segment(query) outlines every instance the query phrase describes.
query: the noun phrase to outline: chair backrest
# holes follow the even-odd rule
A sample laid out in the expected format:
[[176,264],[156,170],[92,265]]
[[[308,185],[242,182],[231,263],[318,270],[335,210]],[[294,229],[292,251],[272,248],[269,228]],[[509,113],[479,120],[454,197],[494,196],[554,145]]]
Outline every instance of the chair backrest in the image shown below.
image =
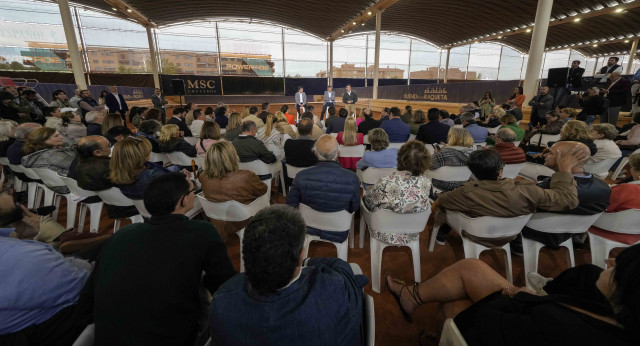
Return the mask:
[[33,168],[32,170],[37,174],[44,183],[45,185],[54,187],[61,186],[65,186],[65,184],[55,172],[46,168]]
[[547,233],[582,233],[587,231],[590,226],[600,218],[603,213],[600,213],[592,215],[578,215],[562,214],[543,212],[536,212],[527,223],[526,226],[535,230]]
[[503,168],[502,177],[505,178],[515,179],[524,165],[524,163],[520,163],[522,164],[506,164]]
[[435,149],[433,145],[434,144],[426,144],[425,142],[425,147],[426,147],[430,154],[431,155],[433,156],[435,153]]
[[390,143],[388,147],[389,148],[401,149],[400,148],[406,143],[402,142],[404,143]]
[[150,218],[151,216],[144,204],[144,200],[132,200],[133,203],[136,208],[141,215],[147,218]]
[[285,133],[281,138],[281,146],[285,147],[284,146],[286,141],[290,139],[292,139],[291,136]]
[[454,228],[460,232],[464,230],[469,233],[476,236],[486,238],[497,238],[517,235],[527,223],[533,215],[531,214],[508,218],[488,216],[473,218],[466,215],[460,212],[446,210],[447,222]]
[[220,129],[220,134],[223,139],[226,135],[226,129]]
[[167,157],[168,161],[175,165],[191,167],[191,161],[196,159],[191,157],[190,157],[182,152],[176,151],[169,153],[165,153],[166,157]]
[[119,188],[115,187],[105,190],[97,191],[98,196],[100,196],[104,203],[111,205],[118,206],[133,206],[134,204],[132,200],[127,197],[123,195]]
[[372,213],[365,208],[364,203],[361,203],[361,212],[370,214],[366,216],[370,228],[381,232],[399,234],[409,234],[422,232],[425,228],[431,212],[431,209],[416,213],[398,213],[383,209],[378,209]]
[[301,171],[311,167],[297,167],[286,164],[287,176],[292,179]]
[[332,132],[334,133],[330,133],[331,136],[336,137],[337,137],[338,133],[336,132]]
[[77,181],[71,178],[62,176],[58,174],[58,176],[62,181],[69,189],[69,191],[75,195],[86,198],[88,197],[95,196],[98,194],[96,192],[83,189],[78,186]]
[[31,168],[26,168],[28,167],[21,166],[22,168],[22,172],[29,178],[35,180],[41,180],[41,179],[37,173]]
[[349,146],[339,145],[339,156],[342,157],[363,157],[365,150],[365,146],[363,145]]
[[536,134],[530,139],[529,143],[533,145],[538,145],[539,142],[541,146],[548,147],[548,142],[556,142],[560,140],[560,134],[556,135],[542,134],[537,133],[539,134]]
[[461,124],[456,124],[452,127],[455,128],[463,128],[463,125]]
[[9,161],[7,157],[0,157],[0,165],[3,165],[4,166],[9,164]]
[[410,134],[409,139],[409,141],[414,140],[416,139],[416,135],[414,134]]
[[362,183],[371,185],[376,184],[378,180],[383,177],[392,175],[398,169],[394,168],[378,168],[370,167],[363,171],[362,172]]
[[591,173],[598,176],[603,179],[608,175],[610,169],[613,165],[619,158],[607,158],[597,163],[589,164],[584,164],[584,171]]
[[445,321],[440,339],[439,346],[468,346],[468,345],[461,333],[457,327],[453,319],[449,318]]
[[630,209],[613,213],[603,213],[592,225],[602,229],[618,233],[633,234],[640,234],[640,213],[640,209]]
[[370,144],[368,137],[368,134],[367,134],[363,136],[363,143],[366,144]]
[[[273,168],[271,164],[267,164],[260,160],[256,160],[248,162],[239,162],[239,168],[243,170],[248,170],[253,172],[257,175],[267,175],[273,173]],[[277,161],[276,164],[280,164]]]
[[300,204],[299,209],[300,213],[305,221],[306,225],[321,230],[328,231],[343,232],[351,228],[353,213],[349,213],[345,210],[334,212],[319,212],[304,204]]
[[433,179],[444,181],[466,181],[471,177],[471,172],[467,166],[444,166],[434,170],[428,170],[426,173],[427,176]]
[[194,158],[194,159],[198,168],[200,168],[204,169],[205,167],[205,156],[201,156],[199,155]]
[[495,134],[499,131],[498,130],[503,126],[502,125],[492,128],[487,128],[489,134]]
[[269,198],[270,196],[269,191],[249,204],[245,204],[235,201],[230,201],[218,203],[209,201],[204,197],[202,193],[196,195],[198,199],[199,199],[206,216],[213,219],[232,222],[243,221],[252,217],[259,211],[269,206]]
[[188,143],[193,146],[197,143],[198,139],[199,138],[193,137],[184,137],[184,140]]
[[166,155],[165,153],[159,153],[151,152],[149,161],[152,162],[161,162],[166,163],[164,162],[169,162],[169,160]]
[[8,164],[8,165],[11,170],[11,171],[20,173],[24,173],[24,167],[20,165],[18,165]]

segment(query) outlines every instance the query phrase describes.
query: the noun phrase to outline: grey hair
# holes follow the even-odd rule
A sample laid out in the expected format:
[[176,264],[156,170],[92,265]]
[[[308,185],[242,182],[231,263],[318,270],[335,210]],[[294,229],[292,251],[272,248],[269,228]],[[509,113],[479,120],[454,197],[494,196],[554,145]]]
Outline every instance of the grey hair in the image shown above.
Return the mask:
[[503,129],[499,129],[496,135],[503,142],[510,143],[515,142],[517,138],[515,133],[510,129],[506,128],[501,128]]
[[100,112],[98,111],[89,111],[85,116],[85,121],[88,123],[93,123],[95,119],[99,116],[100,116]]
[[[23,123],[15,129],[15,135],[16,139],[18,139],[25,140],[31,132],[41,127],[40,124],[34,123]],[[30,126],[32,125],[39,125],[37,126]]]
[[337,146],[332,150],[328,152],[322,152],[318,150],[317,145],[318,141],[316,141],[312,150],[319,160],[324,161],[337,161],[339,153],[339,146]]
[[618,135],[618,131],[615,126],[607,123],[602,123],[604,124],[596,124],[592,125],[592,130],[595,130],[599,134],[603,134],[605,139],[614,140]]
[[473,114],[469,113],[464,113],[460,118],[461,121],[471,123],[475,123],[475,117]]
[[1,120],[0,123],[0,141],[5,141],[9,139],[13,134],[14,136],[14,131],[17,126],[16,122],[12,120]]

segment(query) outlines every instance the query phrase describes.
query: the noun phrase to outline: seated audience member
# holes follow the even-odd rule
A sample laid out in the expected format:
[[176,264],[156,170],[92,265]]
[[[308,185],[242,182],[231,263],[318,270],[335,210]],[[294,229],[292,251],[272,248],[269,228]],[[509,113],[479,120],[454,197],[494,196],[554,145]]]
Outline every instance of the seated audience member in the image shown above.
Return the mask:
[[[506,114],[500,117],[501,129],[506,128],[510,129],[515,133],[516,137],[516,141],[522,141],[526,131],[518,126],[516,119],[512,114]],[[487,136],[487,144],[492,145],[496,142],[493,136]]]
[[[241,119],[243,119],[247,117],[251,114],[250,111],[250,106],[244,105],[246,106],[243,106],[241,113],[240,111]],[[256,109],[257,111],[257,108]]]
[[102,124],[102,131],[101,135],[106,136],[109,130],[114,127],[123,126],[125,125],[120,115],[116,113],[108,113],[104,118]]
[[[430,170],[434,170],[446,166],[466,166],[469,156],[475,149],[473,139],[467,130],[463,128],[450,128],[448,135],[447,144],[433,155]],[[463,184],[463,181],[443,181],[433,178],[432,185],[436,188],[443,191],[450,191]]]
[[409,123],[410,129],[410,133],[416,135],[417,135],[418,132],[421,125],[425,124],[427,119],[424,112],[421,110],[415,110],[417,111],[413,112],[412,118],[410,122]]
[[88,136],[79,140],[77,146],[78,156],[76,166],[72,165],[69,171],[68,177],[75,180],[80,188],[91,191],[99,191],[108,189],[114,186],[109,179],[110,173],[109,169],[111,148],[107,139],[101,136]]
[[616,145],[614,141],[618,134],[616,127],[607,123],[602,124],[593,124],[590,131],[590,136],[595,139],[593,142],[598,150],[585,164],[593,164],[598,163],[606,159],[623,157],[620,148]]
[[509,108],[507,111],[507,113],[513,115],[516,120],[517,121],[515,122],[520,121],[523,119],[523,114],[521,108],[519,107],[518,106],[516,102],[509,102],[508,104]]
[[88,263],[64,257],[50,246],[41,242],[20,240],[31,239],[43,231],[39,223],[40,216],[31,213],[23,206],[17,206],[14,200],[12,185],[5,185],[0,192],[0,255],[0,276],[2,280],[2,293],[0,297],[0,345],[44,345],[63,346],[72,345],[88,323],[90,317],[79,308],[78,301],[81,292],[90,273],[91,267]]
[[499,152],[501,157],[504,164],[518,164],[526,162],[526,157],[525,153],[523,149],[514,145],[516,138],[515,133],[509,128],[501,128],[497,133],[495,139],[495,145],[493,148]]
[[359,126],[366,118],[367,114],[370,114],[371,112],[372,111],[365,109],[367,108],[362,108],[360,112],[358,114],[356,118],[356,126]]
[[595,155],[597,152],[597,148],[594,143],[593,138],[588,127],[584,122],[576,120],[570,120],[563,127],[560,132],[561,137],[560,141],[573,141],[580,142],[588,146],[592,155]]
[[172,118],[167,121],[167,124],[173,124],[178,126],[184,137],[192,137],[191,131],[184,120],[185,114],[186,116],[186,111],[182,107],[178,107],[173,110],[173,114]]
[[[542,134],[557,135],[561,133],[562,127],[566,124],[560,120],[559,112],[555,111],[548,111],[545,116],[547,124],[540,127],[540,125],[532,129],[527,133],[525,135],[523,139],[524,144],[529,143],[530,139],[537,133]],[[538,145],[538,143],[530,143],[533,144]]]
[[447,143],[447,138],[449,131],[451,127],[444,123],[439,121],[440,111],[436,108],[432,108],[428,110],[427,115],[429,122],[425,124],[420,126],[416,136],[416,139],[426,144],[432,144]]
[[[430,154],[422,142],[413,140],[406,143],[397,151],[397,171],[390,176],[383,177],[364,195],[364,202],[367,208],[372,212],[378,209],[388,210],[397,213],[415,213],[422,212],[430,208],[429,196],[431,188],[431,180],[424,175],[431,164]],[[387,233],[370,229],[371,236],[386,243],[393,244],[407,244],[419,239],[419,233],[405,234]]]
[[269,103],[262,103],[261,106],[261,111],[258,115],[259,118],[263,119],[263,117],[266,121],[266,117],[269,113],[270,105]]
[[199,292],[200,283],[212,294],[227,280],[236,273],[227,255],[227,250],[214,226],[206,221],[188,219],[184,214],[193,208],[195,185],[181,173],[170,173],[152,180],[144,191],[144,205],[151,215],[150,222],[132,224],[119,229],[104,246],[83,294],[92,305],[95,324],[95,345],[149,344],[158,345],[194,345],[198,329],[198,321],[201,314]]
[[364,113],[365,118],[364,119],[358,126],[358,133],[362,133],[363,135],[367,135],[372,129],[379,128],[380,124],[380,122],[379,121],[374,119],[372,113],[372,112],[367,113]]
[[164,153],[181,152],[190,157],[196,157],[197,153],[196,148],[187,142],[179,136],[179,129],[177,125],[172,124],[168,124],[161,127],[160,135],[158,140],[160,152]]
[[[578,204],[578,194],[572,173],[573,169],[590,156],[588,149],[575,142],[557,142],[550,150],[553,154],[553,158],[549,158],[545,164],[556,171],[550,179],[551,183],[547,189],[536,185],[528,180],[502,179],[502,169],[504,165],[499,153],[493,149],[485,149],[476,151],[471,154],[467,163],[471,171],[478,181],[471,181],[452,191],[440,194],[436,203],[438,207],[435,216],[435,225],[441,225],[437,238],[438,244],[444,244],[444,238],[451,228],[444,223],[446,210],[461,212],[470,217],[492,216],[499,217],[515,217],[532,213],[538,210],[553,211],[563,211],[575,208]],[[513,239],[507,239],[503,244]]]
[[[344,129],[343,132],[338,133],[336,139],[340,145],[347,146],[354,146],[363,145],[363,137],[364,137],[362,133],[357,133],[357,130],[355,118],[350,116],[346,118]],[[362,158],[360,157],[344,157],[339,155],[338,161],[343,167],[351,170],[355,170],[357,162]]]
[[189,126],[193,123],[194,117],[193,111],[194,113],[195,109],[192,103],[187,103],[184,107],[186,112],[184,120],[188,127]]
[[600,89],[596,87],[592,87],[587,90],[587,94],[585,95],[579,93],[577,96],[578,98],[579,104],[582,109],[580,113],[575,116],[577,120],[585,121],[587,125],[591,125],[595,121],[596,117],[603,114],[603,107],[605,102],[604,98],[600,94]]
[[59,90],[55,90],[52,94],[52,101],[48,103],[50,107],[63,108],[73,108],[69,102],[69,101],[66,94],[63,90],[57,89]]
[[278,123],[274,115],[269,114],[265,123],[264,131],[260,131],[262,136],[256,134],[256,137],[261,139],[267,149],[275,155],[277,161],[281,160],[284,156],[284,150],[282,144],[282,138],[283,134],[277,130]]
[[485,128],[478,125],[475,119],[475,116],[470,113],[464,113],[460,118],[461,122],[463,126],[470,134],[473,139],[474,143],[481,143],[486,142],[488,135],[488,130]]
[[412,106],[408,105],[406,106],[405,107],[405,113],[403,113],[400,117],[404,123],[408,124],[410,123],[413,116]]
[[[230,115],[228,124],[225,130],[224,138],[230,142],[234,140],[239,136],[242,131],[242,126],[243,120],[240,114],[235,112]],[[247,116],[248,119],[251,116]]]
[[52,107],[48,107],[43,111],[44,121],[35,120],[33,121],[41,124],[46,127],[52,128],[58,130],[62,122],[61,116],[62,114],[60,108]]
[[82,120],[80,116],[73,112],[66,112],[61,115],[62,123],[58,130],[63,137],[66,143],[73,145],[81,138],[87,136],[87,129],[83,123],[82,125]]
[[408,321],[412,320],[411,315],[421,304],[438,303],[445,317],[452,318],[468,345],[513,345],[522,344],[524,339],[530,345],[566,345],[573,344],[596,345],[637,345],[640,341],[637,332],[637,317],[640,312],[637,302],[637,293],[640,289],[637,278],[640,273],[640,245],[635,245],[624,250],[614,259],[607,259],[608,269],[604,270],[594,265],[588,264],[568,269],[552,280],[542,277],[535,273],[528,277],[537,276],[542,280],[536,280],[535,291],[514,286],[485,263],[476,259],[464,259],[446,268],[430,279],[411,287],[391,277],[387,277],[387,283],[390,291],[398,303],[402,313]]
[[[286,134],[290,136],[292,138],[296,138],[298,133],[294,131],[293,128],[294,125],[288,124],[288,121],[282,112],[276,112],[275,116],[276,120],[275,127],[278,132],[282,135]],[[311,113],[312,117],[313,120],[313,113]],[[302,118],[302,115],[300,115],[300,118]]]
[[364,155],[361,160],[357,161],[356,168],[360,170],[365,170],[369,167],[378,168],[395,168],[397,164],[398,148],[388,148],[389,144],[390,144],[388,136],[384,130],[378,128],[370,130],[368,136],[371,147],[371,151],[365,151]]
[[226,127],[228,123],[228,117],[227,113],[228,109],[226,106],[224,106],[216,108],[216,112],[215,121],[220,127],[222,129],[226,128]]
[[[72,162],[76,156],[76,151],[72,148],[63,148],[63,138],[56,130],[49,128],[43,127],[30,132],[22,149],[24,156],[22,159],[22,166],[29,168],[46,168],[62,175],[66,176]],[[59,193],[69,193],[68,187],[64,186],[52,187],[53,191]]]
[[95,135],[102,135],[102,124],[105,118],[104,113],[102,112],[93,111],[89,112],[85,115],[85,121],[87,122],[86,129],[88,136]]
[[[589,157],[576,163],[571,170],[575,181],[577,185],[578,201],[577,207],[558,211],[553,210],[560,214],[581,215],[593,215],[605,211],[609,205],[609,199],[611,190],[608,184],[599,178],[594,176],[590,173],[584,172],[583,165]],[[572,233],[544,233],[525,226],[522,232],[522,236],[528,239],[532,239],[552,248],[557,249],[560,244],[572,237]],[[576,145],[582,147],[581,151],[589,149],[584,143],[569,141],[556,142],[545,158],[545,166],[552,168],[555,172],[559,170],[559,161],[562,157],[558,158],[557,151],[565,153],[571,150],[575,150]],[[545,189],[549,189],[552,185],[551,178],[547,178],[536,185]],[[516,253],[520,252],[516,243],[514,243]],[[584,237],[580,240],[584,241]]]
[[204,122],[204,115],[201,114],[201,110],[197,109],[193,111],[193,120],[190,125],[190,129],[194,137],[199,137],[202,126]]
[[25,113],[12,106],[16,103],[12,101],[17,98],[11,93],[3,90],[0,94],[0,113],[2,116],[2,118],[15,121],[19,123],[29,122],[31,119],[28,113]]
[[[314,141],[318,139],[320,137],[325,134],[323,130],[320,126],[322,126],[321,122],[320,124],[316,123],[315,118],[316,118],[313,114],[313,113],[307,111],[302,114],[300,120],[307,119],[311,120],[313,124],[310,136]],[[299,131],[299,127],[297,137],[299,137],[300,136]]]
[[145,118],[145,116],[148,111],[148,109],[144,107],[132,107],[130,111],[129,112],[130,123],[132,124],[137,128],[138,128],[140,124]]
[[287,123],[291,125],[295,125],[295,116],[293,115],[288,113],[289,107],[288,105],[283,105],[281,108],[280,112],[286,117],[287,121]]
[[162,114],[160,110],[153,108],[148,110],[143,114],[144,121],[145,120],[155,120],[161,124],[163,123]]
[[256,160],[260,160],[267,164],[270,164],[276,162],[276,156],[272,152],[268,150],[264,143],[255,137],[257,132],[256,124],[251,121],[244,121],[242,127],[242,132],[239,137],[231,142],[235,148],[241,163],[242,162],[250,162]]
[[197,155],[201,156],[205,155],[209,147],[214,144],[221,140],[220,129],[218,124],[214,122],[210,122],[206,121],[208,122],[203,122],[202,128],[200,133],[200,137],[195,146],[197,151]]
[[23,123],[15,128],[15,136],[16,140],[7,148],[7,157],[10,164],[18,166],[22,164],[22,159],[24,156],[22,149],[26,142],[28,135],[33,131],[37,129],[43,127],[39,124],[35,123]]
[[140,124],[137,134],[138,137],[143,137],[147,139],[152,146],[152,152],[156,153],[160,153],[159,142],[158,144],[157,134],[160,130],[162,126],[161,123],[155,120],[143,120]]
[[[352,213],[359,209],[360,201],[360,183],[355,173],[340,166],[338,162],[339,146],[335,138],[329,135],[324,135],[319,138],[314,147],[314,152],[320,161],[314,166],[299,172],[294,179],[291,189],[286,199],[286,204],[296,208],[302,203],[319,212],[335,212],[343,210]],[[327,232],[309,227],[307,233],[319,236],[323,239],[341,243],[347,239],[349,231],[341,232]]]
[[112,145],[132,135],[131,131],[128,127],[124,126],[117,126],[109,129],[104,137],[108,139]]
[[243,241],[243,255],[246,271],[235,276],[221,286],[213,296],[210,317],[212,341],[218,345],[245,344],[262,344],[279,345],[295,343],[302,345],[362,345],[363,286],[368,282],[366,277],[354,274],[349,264],[337,258],[303,258],[306,225],[299,213],[287,206],[277,205],[262,210],[256,214],[247,226]]
[[[128,137],[116,143],[113,148],[110,163],[110,174],[109,178],[113,184],[117,185],[123,194],[127,197],[131,199],[139,200],[143,198],[143,194],[147,186],[155,178],[170,172],[171,170],[160,165],[149,161],[151,150],[151,145],[147,139],[136,137]],[[173,170],[180,169],[176,166],[172,166]],[[186,169],[182,171],[186,174]]]
[[295,167],[309,167],[315,165],[318,161],[317,157],[312,151],[316,141],[311,138],[311,132],[314,125],[311,119],[303,118],[298,125],[298,138],[294,139],[290,139],[285,142],[284,148],[286,163]]
[[15,131],[18,125],[15,121],[10,120],[0,119],[0,157],[7,157],[7,153],[8,149],[16,140]]
[[215,121],[214,108],[212,107],[206,107],[204,111],[204,114],[206,121]]
[[329,118],[325,119],[326,132],[327,134],[334,133],[338,133],[344,131],[344,126],[348,112],[346,109],[342,108],[338,113],[339,117],[335,117],[335,108],[332,115],[331,106],[329,109]]
[[[205,170],[199,174],[198,178],[202,185],[203,196],[211,202],[220,203],[228,201],[235,201],[244,204],[249,204],[259,197],[263,196],[268,191],[268,186],[253,172],[239,169],[238,158],[236,151],[232,144],[227,141],[219,141],[211,146],[207,152],[205,158]],[[233,234],[245,227],[249,220],[234,222],[228,222],[212,219],[211,220],[225,242],[229,235]]]
[[242,119],[242,122],[249,121],[253,121],[259,129],[265,125],[263,121],[257,116],[258,112],[258,107],[254,106],[251,106],[249,110],[250,114],[250,115],[245,118]]
[[381,111],[380,119],[379,122],[381,123],[384,121],[389,120],[389,116],[390,108],[386,107]]
[[493,109],[485,119],[480,125],[487,128],[495,128],[501,126],[500,118],[506,114],[506,112],[501,108],[496,108],[498,109]]
[[571,108],[562,108],[560,112],[560,120],[565,123],[568,121],[573,120],[576,118],[577,112],[575,109]]
[[453,127],[454,125],[454,120],[450,118],[449,112],[443,109],[441,109],[439,110],[440,114],[440,118],[439,121],[449,126],[449,127]]
[[626,137],[626,140],[616,140],[615,143],[621,147],[622,156],[625,157],[630,155],[634,151],[635,151],[640,143],[640,111],[633,114],[632,118],[634,125],[629,131]]
[[402,143],[406,142],[409,138],[410,134],[410,128],[407,124],[402,121],[399,107],[392,107],[389,112],[389,116],[388,120],[381,122],[380,128],[384,130],[387,134],[391,143]]

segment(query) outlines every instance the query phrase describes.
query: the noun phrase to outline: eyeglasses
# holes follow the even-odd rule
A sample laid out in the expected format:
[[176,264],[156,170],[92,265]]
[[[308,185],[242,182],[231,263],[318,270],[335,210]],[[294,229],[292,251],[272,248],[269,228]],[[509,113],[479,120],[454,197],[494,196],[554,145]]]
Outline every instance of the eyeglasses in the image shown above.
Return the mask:
[[194,188],[189,190],[184,196],[186,197],[187,196],[192,193],[194,193],[197,189],[197,188],[194,183]]

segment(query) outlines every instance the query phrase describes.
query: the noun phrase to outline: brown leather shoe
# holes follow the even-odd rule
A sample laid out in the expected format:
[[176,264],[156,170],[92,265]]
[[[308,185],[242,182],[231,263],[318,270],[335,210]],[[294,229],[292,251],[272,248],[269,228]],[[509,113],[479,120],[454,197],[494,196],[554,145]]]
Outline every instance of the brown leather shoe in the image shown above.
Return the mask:
[[85,232],[81,233],[75,232],[64,233],[60,238],[60,244],[59,248],[60,252],[65,253],[70,253],[75,252],[86,249],[90,247],[108,239],[113,235],[112,229],[107,229],[103,231],[96,233]]

